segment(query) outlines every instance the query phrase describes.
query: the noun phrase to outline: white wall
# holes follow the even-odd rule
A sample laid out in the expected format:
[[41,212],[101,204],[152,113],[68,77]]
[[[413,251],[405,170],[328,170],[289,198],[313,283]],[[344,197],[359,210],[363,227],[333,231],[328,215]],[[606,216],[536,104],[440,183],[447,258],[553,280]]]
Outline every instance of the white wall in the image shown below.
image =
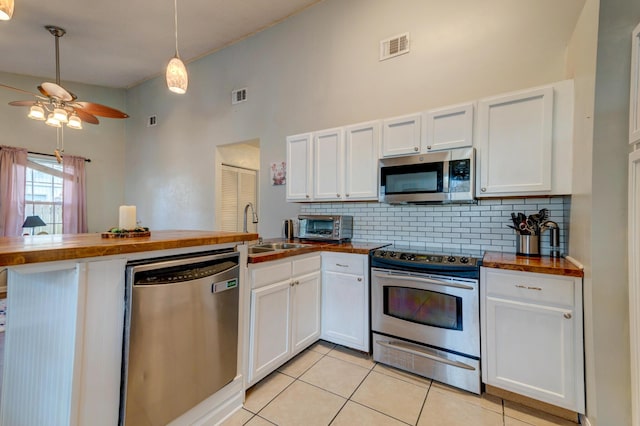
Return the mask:
[[[213,229],[215,221],[210,212],[214,210],[213,169],[215,146],[237,141],[259,138],[261,143],[260,234],[265,237],[279,236],[281,219],[298,215],[298,205],[285,203],[285,187],[269,185],[269,163],[285,160],[285,136],[293,134],[422,110],[565,79],[566,47],[583,3],[546,0],[525,3],[506,0],[445,2],[417,0],[326,0],[280,24],[223,50],[189,64],[190,88],[185,96],[170,94],[159,77],[127,91],[127,107],[133,118],[127,122],[127,203],[136,204],[142,222],[153,229],[180,228]],[[378,62],[379,41],[406,31],[411,33],[411,53],[385,62]],[[248,86],[248,102],[231,106],[231,90]],[[159,125],[145,128],[145,118],[157,113]]]
[[[123,120],[100,118],[100,125],[84,124],[84,130],[64,129],[64,153],[90,158],[91,162],[86,164],[88,216],[89,232],[102,232],[118,224],[118,206],[124,202],[125,154],[125,125]],[[6,104],[14,100],[30,100],[35,99],[29,95],[6,89],[0,87],[0,144],[27,148],[28,150],[52,154],[56,146],[56,131],[42,122],[31,120],[26,117],[29,110],[25,107],[14,107]],[[62,85],[77,95],[79,99],[103,104],[125,111],[125,91],[94,86],[69,83],[63,81]],[[37,86],[44,81],[51,81],[51,78],[37,78],[5,73],[0,73],[0,83],[37,93]]]

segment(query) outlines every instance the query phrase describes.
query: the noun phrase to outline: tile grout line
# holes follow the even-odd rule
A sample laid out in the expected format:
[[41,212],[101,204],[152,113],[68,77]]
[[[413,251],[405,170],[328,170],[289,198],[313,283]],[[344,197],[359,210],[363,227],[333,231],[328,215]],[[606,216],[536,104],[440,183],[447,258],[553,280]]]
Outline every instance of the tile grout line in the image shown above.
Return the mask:
[[431,380],[428,387],[420,410],[416,421],[415,426],[419,423],[420,419],[421,418],[425,408],[427,399],[431,391],[433,384],[433,380]]

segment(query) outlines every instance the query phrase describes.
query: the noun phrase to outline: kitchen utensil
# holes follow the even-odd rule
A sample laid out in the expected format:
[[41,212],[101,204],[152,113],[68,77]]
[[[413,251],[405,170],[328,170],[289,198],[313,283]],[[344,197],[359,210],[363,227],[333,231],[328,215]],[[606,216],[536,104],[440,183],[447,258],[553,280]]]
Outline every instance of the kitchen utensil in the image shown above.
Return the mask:
[[294,224],[292,219],[285,219],[284,221],[283,219],[282,233],[284,238],[287,239],[293,239],[294,237]]

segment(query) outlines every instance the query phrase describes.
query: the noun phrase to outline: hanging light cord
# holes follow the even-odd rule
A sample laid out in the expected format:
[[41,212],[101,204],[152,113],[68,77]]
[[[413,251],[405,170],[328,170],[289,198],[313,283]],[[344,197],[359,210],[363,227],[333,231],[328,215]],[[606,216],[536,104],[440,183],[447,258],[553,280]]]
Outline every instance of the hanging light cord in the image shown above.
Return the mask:
[[175,41],[176,57],[180,58],[179,57],[178,48],[178,27],[177,6],[177,0],[174,0],[174,15]]

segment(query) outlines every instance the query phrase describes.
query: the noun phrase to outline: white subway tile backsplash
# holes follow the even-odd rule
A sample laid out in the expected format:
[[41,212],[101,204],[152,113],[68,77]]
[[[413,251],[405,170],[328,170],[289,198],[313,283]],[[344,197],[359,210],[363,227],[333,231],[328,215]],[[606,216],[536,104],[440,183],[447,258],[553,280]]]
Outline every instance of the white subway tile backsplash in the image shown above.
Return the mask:
[[[341,203],[306,203],[301,206],[300,214],[337,214],[354,216],[354,241],[381,242],[415,246],[416,248],[451,249],[489,250],[515,252],[516,232],[506,226],[511,223],[511,212],[521,212],[527,215],[533,214],[544,208],[549,209],[549,219],[555,221],[560,226],[561,251],[566,252],[570,203],[570,196],[539,198],[481,199],[478,204],[464,205],[389,205],[375,202]],[[541,237],[541,249],[543,255],[549,253],[549,232],[544,232]]]

